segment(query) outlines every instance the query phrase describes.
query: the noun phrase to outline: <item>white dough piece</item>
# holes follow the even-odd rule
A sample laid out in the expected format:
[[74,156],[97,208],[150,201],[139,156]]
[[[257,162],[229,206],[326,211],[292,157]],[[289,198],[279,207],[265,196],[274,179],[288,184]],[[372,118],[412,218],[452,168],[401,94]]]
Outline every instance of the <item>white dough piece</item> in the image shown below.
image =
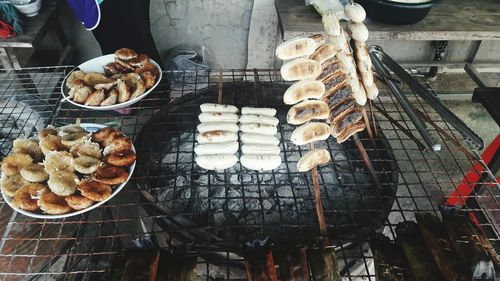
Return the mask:
[[354,40],[363,42],[367,41],[369,36],[369,32],[366,26],[362,23],[358,23],[350,22],[349,25],[349,34]]
[[224,154],[233,154],[237,152],[239,147],[239,143],[236,141],[232,142],[218,143],[209,143],[199,144],[195,145],[194,150],[195,154],[198,155],[203,155]]
[[207,143],[217,143],[230,142],[237,141],[238,137],[237,133],[233,132],[225,131],[208,131],[210,132],[201,133],[197,135],[196,139],[200,144]]
[[267,124],[255,123],[244,123],[246,124],[241,124],[240,127],[241,132],[248,133],[254,133],[268,135],[274,135],[278,132],[276,126],[271,125]]
[[236,113],[238,112],[238,108],[236,106],[232,105],[227,105],[212,103],[205,103],[200,105],[200,108],[202,112],[221,112],[232,113]]
[[199,117],[200,122],[234,122],[234,123],[238,122],[238,116],[234,113],[214,112],[204,112],[200,114],[199,113],[198,119]]
[[232,122],[203,122],[205,123],[200,123],[197,127],[198,132],[203,133],[213,131],[221,131],[238,132],[239,128],[237,124]]
[[276,115],[276,109],[272,108],[261,108],[247,107],[243,107],[241,110],[241,114],[248,114],[263,115],[273,117]]
[[266,135],[254,133],[242,133],[240,137],[241,142],[244,144],[262,144],[277,145],[280,143],[278,138],[276,136],[270,135]]
[[347,16],[351,21],[359,23],[363,22],[366,18],[366,12],[362,6],[360,4],[356,3],[349,3],[351,4],[347,4],[344,8],[344,11]]
[[199,167],[209,170],[223,170],[229,168],[233,166],[237,163],[238,159],[235,155],[227,154],[215,154],[213,155],[206,155],[196,156],[195,161]]
[[281,164],[281,157],[278,155],[251,155],[245,154],[240,157],[240,161],[243,166],[248,169],[253,170],[257,170],[261,171],[272,170],[278,168]]
[[239,124],[256,123],[267,124],[271,125],[276,126],[278,125],[279,121],[276,117],[267,116],[263,115],[247,114],[243,114],[239,119]]
[[279,146],[275,145],[261,144],[243,144],[241,148],[242,153],[245,154],[254,154],[263,155],[267,154],[272,155],[276,155],[280,154],[281,150],[280,150]]

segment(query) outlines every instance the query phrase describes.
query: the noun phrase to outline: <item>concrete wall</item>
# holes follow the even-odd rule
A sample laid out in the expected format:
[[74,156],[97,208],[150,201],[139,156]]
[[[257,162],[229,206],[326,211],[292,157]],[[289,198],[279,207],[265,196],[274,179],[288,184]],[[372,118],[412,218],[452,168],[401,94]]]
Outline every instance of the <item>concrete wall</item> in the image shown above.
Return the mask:
[[[150,9],[151,30],[161,56],[166,58],[167,50],[179,45],[185,44],[199,50],[205,46],[211,59],[209,61],[212,68],[242,68],[246,67],[247,49],[247,40],[251,13],[253,5],[253,0],[151,0]],[[68,7],[64,4],[60,19],[67,35],[76,47],[74,63],[82,62],[100,54],[100,49],[92,34],[84,29]]]
[[[250,44],[250,67],[268,68],[273,67],[274,50],[273,33],[278,23],[276,14],[265,12],[274,7],[271,0],[151,0],[150,13],[152,33],[161,56],[165,58],[168,50],[178,45],[185,44],[199,50],[204,45],[208,52],[210,68],[243,68],[247,67],[249,29],[251,20],[254,30]],[[67,35],[76,47],[74,59],[71,63],[77,64],[94,57],[100,55],[100,49],[91,32],[86,31],[63,1],[63,6],[60,20]],[[429,41],[393,41],[372,41],[368,43],[381,45],[396,61],[409,63],[414,62],[431,61],[434,55],[433,49]],[[484,41],[479,50],[476,62],[499,62],[500,44],[496,41]],[[449,45],[445,60],[449,62],[462,62],[467,54],[470,42],[462,41],[451,41]],[[252,11],[255,4],[257,9]]]

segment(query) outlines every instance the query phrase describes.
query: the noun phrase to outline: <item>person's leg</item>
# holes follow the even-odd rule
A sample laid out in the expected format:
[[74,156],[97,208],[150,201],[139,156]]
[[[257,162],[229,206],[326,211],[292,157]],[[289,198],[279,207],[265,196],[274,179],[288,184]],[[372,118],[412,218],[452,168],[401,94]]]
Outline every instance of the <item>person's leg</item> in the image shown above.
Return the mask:
[[131,48],[137,52],[146,54],[157,62],[161,64],[160,58],[158,53],[150,30],[149,11],[149,0],[104,0],[100,7],[101,13],[101,19],[97,28],[92,31],[101,48],[103,54],[109,54],[120,48]]

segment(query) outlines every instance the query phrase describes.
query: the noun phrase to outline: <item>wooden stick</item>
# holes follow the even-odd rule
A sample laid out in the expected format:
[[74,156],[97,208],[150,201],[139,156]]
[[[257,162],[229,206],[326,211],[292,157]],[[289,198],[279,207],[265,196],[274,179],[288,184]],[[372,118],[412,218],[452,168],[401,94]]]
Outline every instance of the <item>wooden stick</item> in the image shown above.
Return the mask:
[[371,118],[373,125],[373,134],[376,138],[378,134],[377,131],[377,126],[372,103],[374,102],[370,99],[368,99],[368,103],[370,111]]
[[219,72],[218,87],[218,104],[222,104],[223,102],[223,79],[222,70],[223,69],[219,68]]
[[380,191],[382,187],[373,165],[362,143],[359,138],[358,134],[357,133],[352,136],[359,151],[363,160],[371,175],[373,179],[375,184]]
[[[315,198],[315,204],[319,227],[320,229],[320,233],[323,238],[325,242],[325,244],[328,244],[329,239],[328,237],[325,219],[324,214],[324,212],[321,199],[321,193],[319,183],[318,175],[317,166],[316,166],[311,169],[311,175],[312,179]],[[312,142],[310,146],[312,151],[314,149],[314,145]]]
[[362,111],[363,120],[364,120],[367,130],[367,132],[371,141],[373,148],[376,148],[376,144],[371,127],[371,125],[368,118],[366,111],[364,107],[361,107]]

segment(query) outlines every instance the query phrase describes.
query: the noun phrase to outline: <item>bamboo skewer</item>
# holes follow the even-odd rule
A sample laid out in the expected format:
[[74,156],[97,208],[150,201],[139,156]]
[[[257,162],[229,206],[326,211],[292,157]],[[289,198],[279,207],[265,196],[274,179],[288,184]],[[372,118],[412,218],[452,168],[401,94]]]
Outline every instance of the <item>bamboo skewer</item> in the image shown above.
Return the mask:
[[218,104],[222,104],[223,102],[223,73],[221,68],[219,68],[218,88]]
[[[321,191],[320,189],[318,175],[317,166],[316,166],[311,169],[311,175],[312,179],[315,198],[315,207],[317,215],[320,232],[325,244],[329,244],[328,241],[329,241],[326,224],[324,216],[324,212],[321,200]],[[312,151],[314,149],[314,145],[312,142],[310,146]]]
[[371,175],[373,179],[375,184],[380,191],[382,187],[382,186],[380,181],[376,173],[376,171],[362,143],[359,138],[358,134],[357,133],[353,135],[353,140],[354,140],[357,147],[360,152],[362,158]]
[[369,121],[367,113],[364,107],[362,107],[362,113],[363,119],[365,123],[367,130],[367,132],[371,141],[373,148],[375,148],[376,147],[376,143],[374,137],[371,127],[370,121]]
[[370,99],[368,99],[368,104],[370,111],[371,118],[373,125],[373,134],[376,138],[378,134],[377,132],[377,128],[376,121],[373,109],[373,101]]

